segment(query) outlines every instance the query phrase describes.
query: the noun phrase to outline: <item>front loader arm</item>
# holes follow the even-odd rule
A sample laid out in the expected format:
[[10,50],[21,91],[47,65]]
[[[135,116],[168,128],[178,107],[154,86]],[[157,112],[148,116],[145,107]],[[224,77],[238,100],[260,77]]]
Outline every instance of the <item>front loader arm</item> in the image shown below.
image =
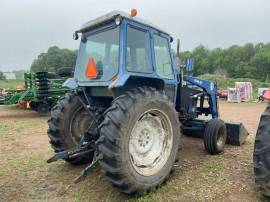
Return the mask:
[[204,92],[206,92],[209,97],[210,113],[211,111],[212,118],[218,118],[219,116],[218,110],[217,95],[217,88],[216,84],[212,81],[211,81],[200,79],[196,77],[188,76],[184,76],[184,81],[188,82],[188,83],[198,87],[202,88]]

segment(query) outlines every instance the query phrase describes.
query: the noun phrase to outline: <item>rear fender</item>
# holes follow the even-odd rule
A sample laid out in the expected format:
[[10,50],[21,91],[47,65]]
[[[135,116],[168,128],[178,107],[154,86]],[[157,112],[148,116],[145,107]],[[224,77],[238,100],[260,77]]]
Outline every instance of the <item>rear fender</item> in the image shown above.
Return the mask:
[[150,77],[144,77],[134,76],[126,74],[123,75],[123,76],[113,82],[109,87],[109,89],[111,89],[116,97],[134,88],[139,87],[145,86],[154,88],[158,90],[163,91],[164,89],[164,82],[162,79]]
[[61,85],[64,87],[68,87],[70,89],[74,89],[78,87],[78,83],[76,82],[74,78],[69,78]]

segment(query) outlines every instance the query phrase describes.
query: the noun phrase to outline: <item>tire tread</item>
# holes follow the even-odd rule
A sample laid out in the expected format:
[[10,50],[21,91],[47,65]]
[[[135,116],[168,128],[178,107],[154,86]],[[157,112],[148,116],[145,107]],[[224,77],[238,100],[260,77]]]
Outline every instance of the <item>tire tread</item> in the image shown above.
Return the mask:
[[257,190],[261,192],[264,196],[270,197],[270,105],[268,105],[265,111],[261,116],[259,124],[256,135],[256,138],[254,146],[253,161],[254,166],[255,182]]

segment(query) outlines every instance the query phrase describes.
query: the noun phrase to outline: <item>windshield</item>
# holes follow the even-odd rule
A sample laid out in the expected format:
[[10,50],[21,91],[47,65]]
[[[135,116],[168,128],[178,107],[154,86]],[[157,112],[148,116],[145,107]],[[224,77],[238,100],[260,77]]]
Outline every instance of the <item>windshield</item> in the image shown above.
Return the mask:
[[[84,34],[82,37],[80,48],[78,54],[76,65],[75,74],[75,78],[79,81],[108,81],[112,79],[116,75],[118,71],[119,51],[119,27],[108,29],[88,36]],[[94,64],[97,74],[96,78],[88,78],[86,73],[89,63]]]

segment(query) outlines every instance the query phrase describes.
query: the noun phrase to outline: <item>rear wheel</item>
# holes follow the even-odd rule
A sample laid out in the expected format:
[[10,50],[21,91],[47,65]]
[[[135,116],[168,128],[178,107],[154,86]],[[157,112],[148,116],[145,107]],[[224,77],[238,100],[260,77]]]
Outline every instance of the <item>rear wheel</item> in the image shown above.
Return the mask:
[[165,181],[173,167],[177,155],[180,136],[180,124],[175,110],[173,104],[169,101],[167,97],[158,92],[153,89],[145,88],[139,88],[118,97],[106,112],[104,120],[100,127],[100,140],[98,146],[103,158],[100,162],[102,171],[108,179],[119,191],[128,194],[141,194],[158,186]]
[[260,121],[256,135],[254,147],[253,160],[254,167],[255,181],[256,186],[257,190],[261,192],[264,196],[270,197],[270,106],[268,106],[262,115],[260,119]]
[[38,103],[36,107],[36,111],[40,114],[47,114],[50,110],[50,106],[48,104],[42,103]]
[[225,123],[221,120],[219,119],[211,119],[207,124],[205,129],[204,138],[204,145],[207,152],[214,155],[215,154],[217,154],[221,153],[224,149],[227,137],[227,132]]
[[[64,97],[59,100],[56,105],[52,108],[51,113],[51,117],[48,122],[49,127],[48,134],[50,141],[52,147],[56,153],[74,148],[79,142],[81,138],[87,130],[93,121],[92,117],[86,112],[84,108],[79,99],[79,95],[72,93],[67,93]],[[93,158],[94,152],[92,153],[72,159],[66,160],[72,164],[82,164],[91,162]]]

